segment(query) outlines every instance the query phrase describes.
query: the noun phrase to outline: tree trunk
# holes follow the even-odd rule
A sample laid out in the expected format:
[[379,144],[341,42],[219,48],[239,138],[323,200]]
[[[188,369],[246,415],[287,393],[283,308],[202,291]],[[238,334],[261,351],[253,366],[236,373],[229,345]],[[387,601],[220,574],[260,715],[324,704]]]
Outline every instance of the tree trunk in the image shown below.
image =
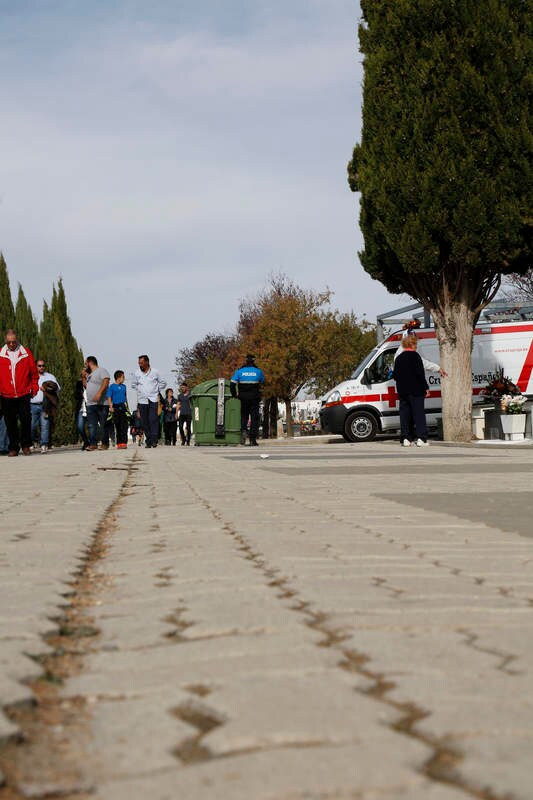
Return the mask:
[[290,399],[284,399],[286,412],[286,432],[287,438],[293,438],[294,434],[293,431],[292,408],[292,404]]
[[278,416],[277,403],[277,397],[268,397],[263,402],[262,427],[263,435],[262,433],[264,439],[273,438],[277,438],[277,420]]
[[278,434],[278,429],[277,425],[278,417],[278,406],[277,397],[272,397],[270,404],[270,426],[269,424],[271,438],[277,438]]
[[450,302],[439,311],[431,309],[437,328],[436,332],[440,350],[441,367],[449,374],[441,379],[443,424],[443,437],[445,441],[468,442],[472,441],[472,398],[471,357],[475,314],[466,303]]
[[262,419],[262,438],[266,439],[270,438],[270,414],[271,398],[267,398],[263,400]]

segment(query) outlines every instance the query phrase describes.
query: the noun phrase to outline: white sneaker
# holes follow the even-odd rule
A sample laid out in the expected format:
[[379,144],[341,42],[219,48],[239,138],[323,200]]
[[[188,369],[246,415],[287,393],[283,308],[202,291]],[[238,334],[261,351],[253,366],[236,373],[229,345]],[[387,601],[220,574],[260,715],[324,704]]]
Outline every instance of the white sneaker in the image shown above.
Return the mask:
[[424,447],[429,446],[429,442],[423,440],[419,438],[418,440],[417,438],[416,445],[418,447]]
[[41,453],[43,454],[47,452],[48,451],[48,447],[46,445],[42,445],[41,448]]
[[411,446],[411,442],[409,440],[405,439],[402,442],[402,446],[405,447],[409,447]]

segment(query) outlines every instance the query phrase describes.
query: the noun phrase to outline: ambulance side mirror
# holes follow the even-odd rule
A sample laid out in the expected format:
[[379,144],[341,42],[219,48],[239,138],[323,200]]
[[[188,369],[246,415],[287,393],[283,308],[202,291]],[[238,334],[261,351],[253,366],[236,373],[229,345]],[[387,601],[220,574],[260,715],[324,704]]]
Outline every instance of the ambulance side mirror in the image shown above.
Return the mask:
[[362,378],[362,383],[365,385],[371,385],[372,383],[371,374],[370,376],[370,371],[368,368],[364,370]]

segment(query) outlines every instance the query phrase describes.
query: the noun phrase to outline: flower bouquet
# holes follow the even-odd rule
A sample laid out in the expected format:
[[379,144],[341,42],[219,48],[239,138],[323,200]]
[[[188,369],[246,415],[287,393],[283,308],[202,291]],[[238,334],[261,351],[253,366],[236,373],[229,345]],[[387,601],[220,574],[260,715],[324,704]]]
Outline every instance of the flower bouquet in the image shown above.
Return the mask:
[[500,399],[500,405],[501,413],[506,414],[520,414],[524,413],[523,406],[527,399],[527,397],[523,395],[515,395],[505,394]]
[[495,400],[500,400],[505,396],[510,396],[521,395],[520,389],[511,380],[511,379],[504,375],[503,368],[499,368],[495,370],[494,376],[487,386],[481,390],[480,395],[491,398]]

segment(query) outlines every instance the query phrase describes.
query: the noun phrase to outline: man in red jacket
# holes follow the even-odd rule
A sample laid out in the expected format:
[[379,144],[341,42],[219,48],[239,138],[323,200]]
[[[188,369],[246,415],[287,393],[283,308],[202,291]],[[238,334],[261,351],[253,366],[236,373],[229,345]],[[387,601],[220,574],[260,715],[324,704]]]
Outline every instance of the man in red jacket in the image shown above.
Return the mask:
[[[5,344],[0,351],[0,393],[3,413],[5,418],[9,442],[9,457],[17,456],[21,443],[23,455],[31,455],[31,414],[30,401],[31,397],[36,395],[39,389],[38,382],[39,378],[33,355],[29,349],[22,346],[19,342],[16,332],[11,329],[6,332]],[[20,442],[19,437],[18,420],[20,420]]]

